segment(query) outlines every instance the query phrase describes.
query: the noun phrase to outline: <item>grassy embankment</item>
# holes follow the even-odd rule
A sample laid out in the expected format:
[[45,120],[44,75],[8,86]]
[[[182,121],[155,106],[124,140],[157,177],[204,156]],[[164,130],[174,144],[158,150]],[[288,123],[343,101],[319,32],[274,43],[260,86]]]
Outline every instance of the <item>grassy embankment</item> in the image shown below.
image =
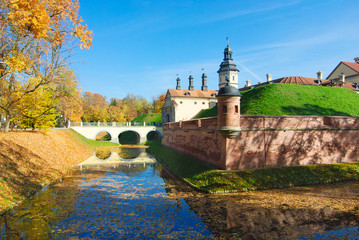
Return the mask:
[[[359,95],[348,89],[333,87],[326,87],[305,85],[287,84],[270,84],[249,90],[241,93],[241,114],[266,115],[307,115],[330,116],[359,116]],[[217,116],[217,107],[204,110],[195,118],[197,118]]]
[[[353,164],[340,164],[299,166],[261,169],[244,171],[221,171],[212,169],[198,161],[185,155],[179,153],[165,147],[156,142],[148,149],[166,164],[174,173],[183,178],[191,184],[203,190],[210,192],[221,192],[244,191],[258,189],[266,189],[305,185],[350,180],[359,180],[359,163]],[[359,95],[347,89],[332,87],[325,87],[304,85],[280,84],[270,84],[247,91],[242,93],[241,104],[241,114],[266,115],[308,115],[331,116],[359,116]],[[205,110],[200,113],[196,118],[217,116],[217,107]]]
[[345,164],[347,163],[335,164],[299,166],[295,166],[239,171],[227,171],[217,170],[203,163],[196,159],[184,154],[175,151],[164,146],[158,141],[152,141],[148,151],[154,155],[171,170],[174,174],[188,182],[191,185],[204,191],[212,193],[235,192],[254,190],[270,189],[317,184],[321,184],[342,181],[355,181],[359,180],[359,163]]
[[33,193],[39,190],[44,186],[60,178],[75,166],[85,160],[93,154],[93,149],[100,146],[106,145],[110,145],[111,143],[93,141],[89,140],[72,130],[54,130],[52,131],[17,131],[6,133],[0,132],[0,213],[23,200]]
[[134,119],[133,118],[132,122],[144,122],[149,123],[153,122],[160,123],[162,121],[161,117],[161,113],[148,113],[146,114],[145,114],[138,116]]

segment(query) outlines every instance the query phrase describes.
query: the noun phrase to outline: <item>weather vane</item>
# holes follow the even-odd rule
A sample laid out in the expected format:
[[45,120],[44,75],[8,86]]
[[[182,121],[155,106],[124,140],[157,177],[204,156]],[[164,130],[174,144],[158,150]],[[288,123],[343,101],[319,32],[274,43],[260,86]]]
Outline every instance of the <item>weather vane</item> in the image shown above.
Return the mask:
[[228,45],[229,43],[229,39],[227,35],[226,40]]
[[201,67],[201,71],[204,71],[206,69],[202,68]]

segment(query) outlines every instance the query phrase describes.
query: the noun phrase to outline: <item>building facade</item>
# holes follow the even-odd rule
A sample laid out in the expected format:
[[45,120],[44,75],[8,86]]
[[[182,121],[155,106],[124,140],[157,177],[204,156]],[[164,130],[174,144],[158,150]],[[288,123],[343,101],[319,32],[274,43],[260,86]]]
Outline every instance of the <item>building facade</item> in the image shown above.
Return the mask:
[[[164,106],[162,108],[162,123],[182,121],[191,119],[197,115],[201,110],[211,108],[215,106],[217,102],[217,98],[218,90],[209,90],[207,84],[207,77],[204,72],[202,75],[202,84],[201,89],[194,89],[194,79],[192,75],[189,76],[189,84],[187,89],[182,89],[180,82],[181,82],[180,78],[176,78],[177,84],[176,89],[168,89],[166,94]],[[239,70],[237,69],[232,57],[232,50],[228,44],[224,51],[224,58],[220,66],[220,68],[217,72],[219,76],[218,83],[219,89],[225,86],[228,82],[232,87],[238,88],[238,74]]]

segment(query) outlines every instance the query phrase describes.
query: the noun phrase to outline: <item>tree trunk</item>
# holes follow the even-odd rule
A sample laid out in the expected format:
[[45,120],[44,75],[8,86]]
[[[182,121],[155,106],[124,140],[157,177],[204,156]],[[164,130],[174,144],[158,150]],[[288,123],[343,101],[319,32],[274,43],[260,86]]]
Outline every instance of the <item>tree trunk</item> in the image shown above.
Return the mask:
[[4,130],[6,133],[9,132],[10,126],[10,119],[8,118],[6,118],[5,125],[5,130]]

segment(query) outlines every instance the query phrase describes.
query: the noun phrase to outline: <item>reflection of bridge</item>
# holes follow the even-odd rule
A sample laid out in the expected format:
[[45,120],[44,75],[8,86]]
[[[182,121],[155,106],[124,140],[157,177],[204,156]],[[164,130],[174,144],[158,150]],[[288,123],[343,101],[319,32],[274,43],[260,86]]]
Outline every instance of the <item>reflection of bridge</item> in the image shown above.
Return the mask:
[[147,134],[151,132],[158,132],[162,137],[163,128],[155,126],[151,124],[145,123],[99,123],[101,122],[95,123],[86,123],[70,123],[70,127],[87,138],[89,139],[96,140],[96,136],[101,132],[107,132],[111,137],[110,141],[115,143],[119,143],[119,135],[124,132],[131,131],[136,133],[138,138],[139,142],[145,142],[147,139]]

